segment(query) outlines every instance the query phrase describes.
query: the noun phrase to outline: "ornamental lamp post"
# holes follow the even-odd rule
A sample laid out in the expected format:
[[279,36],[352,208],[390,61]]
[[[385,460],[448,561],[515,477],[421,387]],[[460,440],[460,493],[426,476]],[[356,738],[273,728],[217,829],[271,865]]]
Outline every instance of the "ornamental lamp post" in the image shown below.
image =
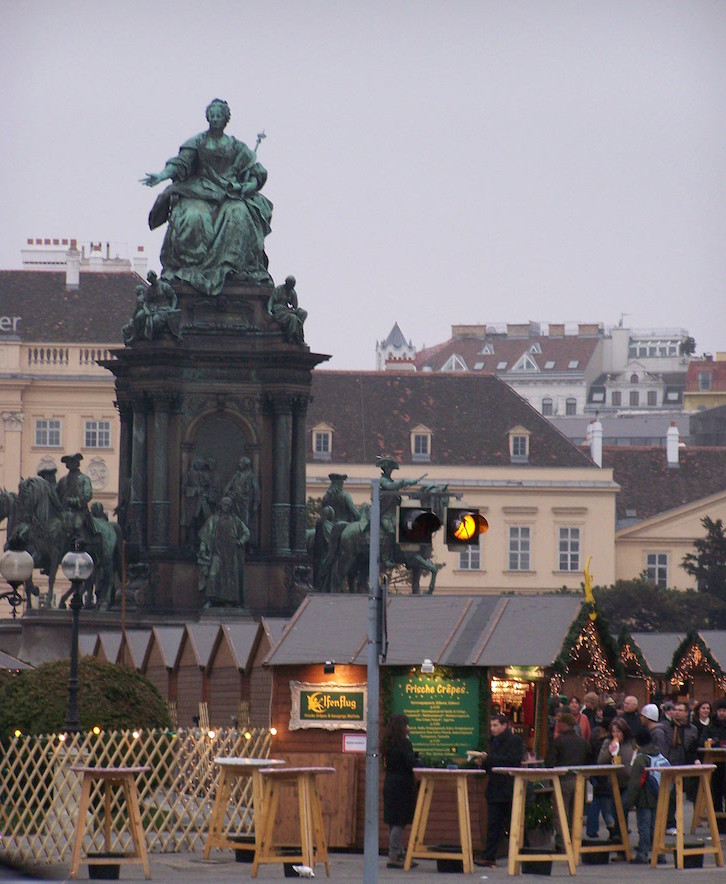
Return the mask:
[[72,615],[72,634],[70,668],[68,687],[68,707],[64,730],[68,733],[79,733],[81,730],[78,709],[78,658],[79,636],[79,613],[82,606],[82,587],[86,580],[92,575],[94,567],[92,558],[87,552],[80,550],[78,541],[76,541],[76,549],[66,553],[61,562],[61,568],[64,574],[71,582],[73,589],[73,594],[70,604]]
[[17,615],[16,610],[22,603],[22,598],[17,588],[31,578],[33,569],[33,558],[27,551],[22,540],[15,534],[7,542],[8,549],[0,557],[0,575],[11,585],[11,590],[0,593],[0,599],[7,599],[12,609],[12,619],[16,619]]

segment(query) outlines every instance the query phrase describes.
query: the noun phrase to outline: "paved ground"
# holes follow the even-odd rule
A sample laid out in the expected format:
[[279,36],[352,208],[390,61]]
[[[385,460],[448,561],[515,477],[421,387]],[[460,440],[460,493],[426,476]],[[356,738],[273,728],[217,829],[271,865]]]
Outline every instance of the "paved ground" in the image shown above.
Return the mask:
[[[184,882],[203,882],[207,884],[218,884],[250,880],[251,864],[236,862],[232,851],[215,850],[209,860],[204,860],[201,853],[150,854],[152,881],[173,884]],[[669,863],[654,870],[647,866],[611,862],[607,865],[578,865],[576,878],[594,882],[627,882],[680,881],[726,884],[726,867],[717,870],[712,856],[707,856],[702,869],[676,871],[671,857]],[[420,883],[455,884],[456,880],[502,882],[508,879],[506,858],[498,861],[497,869],[476,868],[472,875],[437,873],[435,861],[421,861],[418,867],[408,872],[386,869],[386,857],[381,856],[378,863],[378,881],[382,884],[405,880]],[[356,884],[364,882],[364,858],[362,853],[334,853],[330,855],[330,881],[334,884]],[[68,863],[14,870],[3,866],[0,860],[0,884],[43,880],[68,881]],[[256,881],[281,880],[285,878],[283,865],[261,866]],[[140,865],[124,865],[120,871],[120,880],[144,880]],[[570,879],[566,863],[553,863],[551,879]],[[325,880],[325,867],[319,863],[316,867],[316,878]],[[691,803],[686,803],[686,831],[690,830]],[[81,866],[78,880],[88,880],[88,866]],[[547,880],[542,876],[527,875],[524,880],[533,882]],[[698,829],[698,837],[707,838],[707,828]],[[631,843],[637,842],[637,834],[632,832]],[[721,842],[726,853],[725,835]]]

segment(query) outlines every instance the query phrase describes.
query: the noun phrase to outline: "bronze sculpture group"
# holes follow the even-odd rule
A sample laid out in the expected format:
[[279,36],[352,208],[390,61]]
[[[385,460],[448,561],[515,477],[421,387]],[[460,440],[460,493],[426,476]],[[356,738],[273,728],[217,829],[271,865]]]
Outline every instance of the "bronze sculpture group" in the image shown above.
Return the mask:
[[[334,473],[329,476],[331,484],[322,499],[320,516],[314,529],[308,531],[308,550],[312,560],[313,588],[319,592],[366,592],[368,587],[370,547],[370,504],[355,505],[350,495],[343,487],[347,475]],[[428,545],[422,545],[416,550],[403,550],[396,540],[396,519],[402,490],[418,485],[422,479],[393,479],[392,474],[399,466],[395,458],[379,457],[377,463],[381,470],[380,485],[380,563],[382,571],[390,571],[400,565],[410,571],[412,594],[420,594],[420,577],[424,571],[431,576],[426,594],[434,593],[437,573],[443,566],[432,561],[432,548]],[[445,487],[429,485],[421,488],[416,496],[425,495],[441,509],[449,495]]]

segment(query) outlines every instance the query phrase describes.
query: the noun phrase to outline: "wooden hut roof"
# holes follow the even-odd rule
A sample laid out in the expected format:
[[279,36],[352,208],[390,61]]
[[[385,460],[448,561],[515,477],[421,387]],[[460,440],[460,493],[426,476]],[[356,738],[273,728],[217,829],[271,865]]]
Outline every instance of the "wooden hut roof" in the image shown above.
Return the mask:
[[630,636],[640,649],[641,653],[647,664],[651,673],[655,675],[663,675],[671,666],[675,652],[685,638],[682,633],[673,633],[669,632],[655,633],[633,632]]
[[100,647],[107,662],[113,663],[117,662],[119,652],[121,644],[121,632],[110,631],[108,632],[102,632],[98,634],[98,642],[95,653],[98,657]]
[[726,673],[726,630],[700,630],[699,634],[711,652],[715,662],[717,662],[723,673]]
[[0,669],[7,671],[12,671],[33,669],[34,667],[30,664],[26,663],[15,657],[0,650]]
[[197,665],[201,668],[205,668],[208,663],[218,635],[221,627],[221,623],[216,622],[212,623],[187,623],[185,629],[188,642],[192,650]]
[[151,640],[152,634],[151,629],[141,630],[125,630],[126,646],[131,663],[135,669],[141,669],[143,665],[148,647]]
[[157,645],[165,667],[170,669],[175,666],[185,629],[183,626],[169,626],[165,627],[153,627],[152,632],[152,638],[147,649],[147,659],[151,648],[155,644]]
[[[579,596],[542,595],[538,596],[396,596],[388,598],[387,613],[388,646],[385,665],[417,665],[427,658],[440,665],[464,665],[477,666],[524,665],[551,666],[560,654],[564,640],[581,610],[582,600]],[[287,630],[264,660],[266,665],[301,665],[326,661],[363,665],[367,664],[367,597],[360,595],[326,595],[309,595],[293,617]]]
[[253,621],[245,622],[222,624],[222,640],[227,640],[236,666],[240,671],[247,672],[252,663],[253,657],[263,628],[261,624]]

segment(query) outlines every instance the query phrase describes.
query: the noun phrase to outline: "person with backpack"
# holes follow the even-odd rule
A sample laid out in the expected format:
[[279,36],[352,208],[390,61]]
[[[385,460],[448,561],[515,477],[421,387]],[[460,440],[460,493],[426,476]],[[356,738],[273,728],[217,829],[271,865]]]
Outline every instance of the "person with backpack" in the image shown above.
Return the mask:
[[[633,807],[635,808],[639,840],[636,850],[636,855],[630,862],[637,864],[648,864],[653,842],[655,821],[660,783],[660,773],[656,768],[669,765],[668,761],[652,740],[651,733],[647,728],[636,733],[637,752],[633,760],[627,790],[623,798],[623,809],[626,814]],[[660,856],[657,863],[666,863],[665,856]]]

